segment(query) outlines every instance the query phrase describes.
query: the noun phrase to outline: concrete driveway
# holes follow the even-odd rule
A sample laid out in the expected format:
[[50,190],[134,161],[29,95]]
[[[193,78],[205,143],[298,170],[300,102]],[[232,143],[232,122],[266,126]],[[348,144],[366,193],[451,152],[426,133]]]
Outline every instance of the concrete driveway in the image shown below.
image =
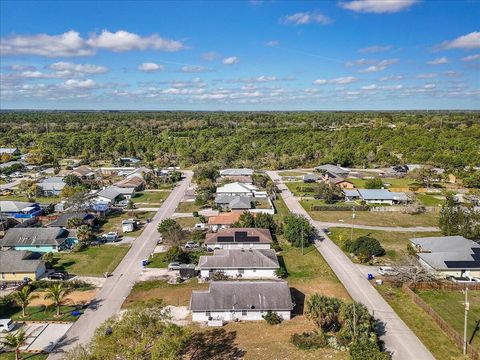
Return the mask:
[[324,239],[315,241],[315,246],[337,276],[353,299],[364,304],[380,323],[378,330],[380,339],[384,341],[386,349],[391,353],[394,360],[434,360],[433,356],[413,332],[407,326],[365,277],[363,273],[358,269],[335,243],[322,231],[322,227],[314,221],[286,186],[276,171],[266,171],[270,178],[276,183],[287,206],[291,212],[306,217]]

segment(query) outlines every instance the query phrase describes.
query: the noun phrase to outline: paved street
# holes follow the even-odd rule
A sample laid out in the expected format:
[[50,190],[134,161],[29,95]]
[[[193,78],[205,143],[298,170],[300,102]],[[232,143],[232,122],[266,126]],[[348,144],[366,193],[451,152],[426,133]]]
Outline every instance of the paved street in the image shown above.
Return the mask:
[[63,352],[67,351],[78,344],[87,344],[93,335],[95,329],[110,317],[118,313],[123,302],[130,292],[133,285],[141,275],[142,269],[141,261],[148,258],[155,248],[159,237],[157,230],[157,226],[162,220],[171,216],[184,195],[184,193],[190,184],[194,172],[188,171],[184,171],[185,178],[172,192],[165,201],[153,218],[151,223],[147,224],[141,235],[137,238],[124,258],[115,270],[112,277],[106,280],[103,287],[92,301],[92,304],[71,328],[66,335],[55,349],[55,353],[50,354],[49,359],[61,359]]
[[[378,226],[362,225],[354,224],[354,228],[358,229],[375,230],[385,231],[400,232],[431,232],[440,231],[439,227],[390,227]],[[351,228],[351,224],[339,222],[328,222],[314,221],[317,225],[323,228],[334,227]]]
[[316,227],[319,233],[326,238],[321,241],[316,241],[315,246],[325,259],[351,296],[355,300],[364,304],[377,319],[382,322],[381,327],[383,328],[380,335],[381,340],[383,340],[388,351],[392,353],[393,359],[398,360],[429,360],[434,358],[422,343],[367,280],[359,270],[337,246],[321,231],[322,227],[316,222],[314,222],[298,201],[288,189],[281,181],[281,178],[276,171],[267,171],[267,174],[276,182],[278,187],[282,192],[282,196],[288,208],[293,213],[305,216]]

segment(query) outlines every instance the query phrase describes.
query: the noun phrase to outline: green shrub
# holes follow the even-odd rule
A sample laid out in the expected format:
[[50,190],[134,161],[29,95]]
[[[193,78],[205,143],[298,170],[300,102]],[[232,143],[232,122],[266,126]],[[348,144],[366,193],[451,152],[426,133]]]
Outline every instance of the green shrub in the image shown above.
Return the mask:
[[285,267],[281,266],[283,267],[281,267],[275,271],[275,275],[280,278],[285,279],[283,278],[287,278],[288,274],[288,273]]
[[385,255],[385,249],[381,245],[377,239],[368,236],[360,237],[353,241],[346,241],[343,247],[345,251],[352,253],[356,255],[360,258],[360,257],[366,261],[373,256],[381,256]]
[[387,353],[381,351],[377,343],[370,341],[362,342],[353,345],[349,347],[350,360],[364,360],[366,359],[371,360],[386,360],[391,359]]
[[304,350],[316,349],[321,348],[328,346],[328,339],[324,332],[319,331],[317,332],[305,332],[298,334],[293,334],[290,339],[292,344],[298,348]]
[[275,325],[280,324],[283,320],[281,316],[280,316],[275,312],[273,312],[269,310],[266,314],[262,316],[269,325]]
[[199,215],[198,211],[193,211],[192,213],[193,217],[198,217]]

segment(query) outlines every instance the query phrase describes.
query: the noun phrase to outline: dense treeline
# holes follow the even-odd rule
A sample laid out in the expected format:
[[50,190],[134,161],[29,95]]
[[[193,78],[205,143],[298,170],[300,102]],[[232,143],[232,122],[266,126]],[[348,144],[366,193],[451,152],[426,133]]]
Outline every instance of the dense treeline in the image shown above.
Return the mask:
[[149,162],[186,166],[213,161],[223,166],[248,166],[256,168],[290,168],[331,162],[349,166],[393,165],[399,163],[426,163],[451,169],[458,169],[468,165],[478,165],[480,157],[480,112],[393,112],[389,113],[371,112],[41,112],[0,112],[0,146],[18,146],[23,150],[40,149],[56,158],[80,156],[87,160],[113,159],[119,156],[137,156]]

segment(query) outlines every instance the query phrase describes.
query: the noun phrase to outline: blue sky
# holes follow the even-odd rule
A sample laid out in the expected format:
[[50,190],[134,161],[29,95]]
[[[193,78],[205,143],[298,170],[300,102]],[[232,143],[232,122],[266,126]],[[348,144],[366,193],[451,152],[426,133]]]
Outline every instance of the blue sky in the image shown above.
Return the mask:
[[245,110],[480,109],[480,1],[379,0],[301,1],[194,1],[190,2],[92,1],[0,1],[1,108],[64,109]]

